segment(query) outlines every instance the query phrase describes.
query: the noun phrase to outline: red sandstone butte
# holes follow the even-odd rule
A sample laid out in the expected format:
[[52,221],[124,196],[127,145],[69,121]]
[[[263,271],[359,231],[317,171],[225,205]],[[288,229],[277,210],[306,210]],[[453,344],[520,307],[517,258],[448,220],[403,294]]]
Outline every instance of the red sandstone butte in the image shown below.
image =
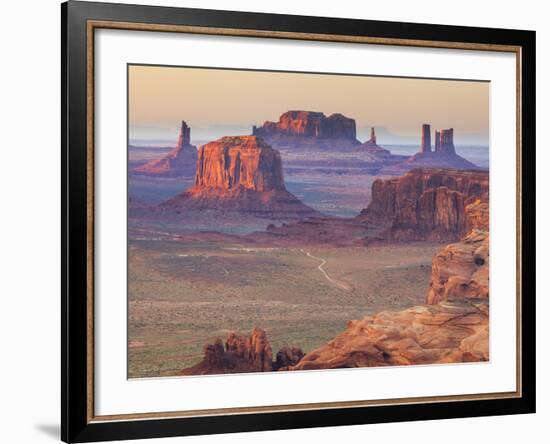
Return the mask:
[[152,176],[192,176],[196,170],[197,154],[197,150],[195,146],[190,144],[190,130],[185,121],[182,121],[179,134],[177,146],[165,156],[162,158],[153,160],[141,166],[134,169],[134,173]]
[[310,217],[318,214],[315,210],[305,205],[285,188],[280,154],[258,136],[234,136],[222,138],[202,146],[199,150],[194,186],[161,205],[164,209],[187,210],[217,210],[225,212],[234,212],[272,219],[297,219]]

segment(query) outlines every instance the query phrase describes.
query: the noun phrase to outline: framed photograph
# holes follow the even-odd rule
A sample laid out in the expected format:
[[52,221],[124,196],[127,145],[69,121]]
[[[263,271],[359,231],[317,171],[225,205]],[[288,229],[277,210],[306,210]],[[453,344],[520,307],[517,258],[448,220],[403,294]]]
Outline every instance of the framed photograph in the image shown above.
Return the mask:
[[527,31],[68,1],[62,5],[62,440],[79,442],[525,413],[535,412],[535,32]]

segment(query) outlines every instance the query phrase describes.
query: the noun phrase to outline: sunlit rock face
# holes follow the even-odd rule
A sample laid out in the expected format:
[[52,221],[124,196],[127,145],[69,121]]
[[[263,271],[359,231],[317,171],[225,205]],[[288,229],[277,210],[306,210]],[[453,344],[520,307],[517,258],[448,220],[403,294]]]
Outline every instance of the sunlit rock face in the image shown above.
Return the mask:
[[197,190],[211,188],[230,191],[238,188],[242,188],[259,192],[266,192],[276,190],[285,190],[280,154],[260,138],[253,136],[239,136],[237,137],[224,137],[214,142],[208,143],[200,148],[195,179],[195,186]]

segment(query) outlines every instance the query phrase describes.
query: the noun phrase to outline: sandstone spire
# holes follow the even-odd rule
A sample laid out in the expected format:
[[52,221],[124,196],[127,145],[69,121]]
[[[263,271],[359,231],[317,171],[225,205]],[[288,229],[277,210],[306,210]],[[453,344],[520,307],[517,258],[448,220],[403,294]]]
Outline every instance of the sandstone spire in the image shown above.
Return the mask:
[[421,152],[424,153],[430,153],[431,151],[431,128],[429,124],[423,124],[422,127],[422,137]]
[[376,144],[376,139],[375,128],[373,127],[371,127],[371,130],[369,142]]
[[454,131],[452,127],[449,129],[442,129],[440,135],[440,148],[442,153],[451,154],[456,154],[454,145],[453,136]]
[[186,123],[186,122],[182,120],[179,134],[177,148],[181,149],[190,145],[190,134],[191,130],[190,128]]
[[440,132],[441,131],[437,130],[435,132],[435,152],[440,152],[441,150],[441,145]]

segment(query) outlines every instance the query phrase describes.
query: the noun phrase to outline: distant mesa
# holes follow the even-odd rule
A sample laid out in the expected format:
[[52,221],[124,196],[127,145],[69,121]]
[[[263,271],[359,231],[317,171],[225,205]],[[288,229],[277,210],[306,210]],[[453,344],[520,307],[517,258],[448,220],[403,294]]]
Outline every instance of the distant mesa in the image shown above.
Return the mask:
[[238,213],[271,219],[299,219],[319,215],[318,212],[302,203],[298,198],[286,190],[284,182],[281,158],[280,153],[258,136],[228,136],[202,146],[199,150],[194,186],[161,205],[162,208],[179,211],[184,210],[213,210],[232,213]]
[[175,148],[162,158],[153,160],[133,170],[134,173],[142,175],[173,177],[188,176],[192,177],[195,173],[197,160],[197,147],[190,144],[190,136],[191,130],[184,120],[182,121],[179,133],[178,142]]
[[318,150],[330,149],[335,150],[350,150],[361,144],[356,137],[356,124],[355,120],[338,113],[327,116],[321,112],[295,110],[286,112],[281,115],[278,122],[266,121],[261,127],[254,126],[252,134],[263,138],[274,147],[278,149],[294,149],[299,148]]
[[431,126],[428,124],[422,124],[420,151],[403,162],[383,168],[379,174],[382,175],[401,175],[415,168],[426,167],[464,169],[480,169],[477,165],[456,154],[454,143],[454,128],[435,130],[435,147],[432,151],[431,132]]
[[264,137],[268,137],[274,135],[284,135],[300,137],[314,137],[320,139],[331,139],[340,138],[356,140],[356,127],[355,120],[344,116],[341,114],[333,114],[327,117],[322,112],[304,111],[289,111],[281,115],[278,122],[273,122],[267,121],[260,127],[253,126],[253,135]]

